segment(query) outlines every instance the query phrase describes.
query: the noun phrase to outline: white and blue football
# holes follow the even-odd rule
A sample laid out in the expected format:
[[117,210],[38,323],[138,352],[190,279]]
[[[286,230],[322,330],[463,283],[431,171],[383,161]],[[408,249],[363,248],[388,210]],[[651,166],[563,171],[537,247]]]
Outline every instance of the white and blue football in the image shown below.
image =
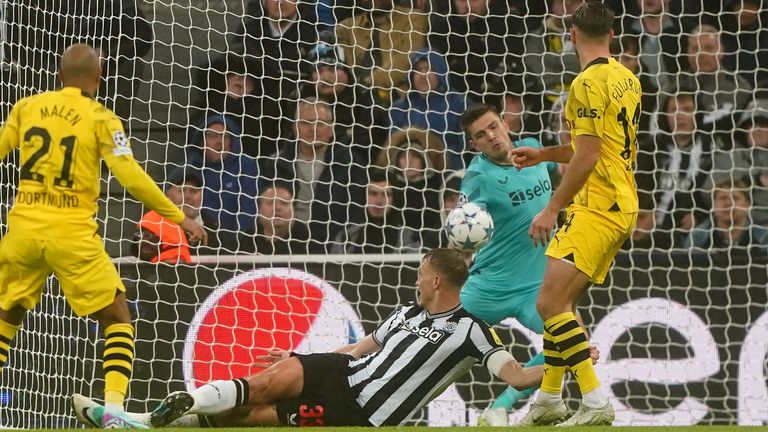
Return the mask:
[[485,210],[476,204],[470,203],[465,203],[455,208],[448,216],[444,227],[447,237],[449,247],[465,252],[475,252],[490,241],[494,230],[494,224],[491,215]]

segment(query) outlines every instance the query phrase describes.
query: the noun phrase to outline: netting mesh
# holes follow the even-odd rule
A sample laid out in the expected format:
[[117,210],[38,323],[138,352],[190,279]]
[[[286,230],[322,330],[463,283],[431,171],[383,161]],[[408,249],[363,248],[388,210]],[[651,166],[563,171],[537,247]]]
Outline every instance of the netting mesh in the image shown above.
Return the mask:
[[[496,104],[515,138],[534,137],[550,146],[571,141],[562,113],[569,84],[580,70],[567,19],[580,1],[453,0],[389,1],[108,1],[0,0],[0,117],[5,118],[16,99],[57,87],[56,66],[64,47],[76,41],[99,46],[105,61],[100,99],[123,119],[137,158],[187,215],[198,219],[209,229],[210,245],[192,248],[193,263],[151,264],[163,240],[139,228],[146,210],[105,171],[98,218],[106,249],[119,263],[137,321],[137,351],[128,407],[133,410],[151,409],[167,392],[199,384],[203,379],[250,373],[254,357],[268,348],[326,349],[368,332],[398,304],[413,299],[418,252],[443,244],[440,230],[445,212],[456,205],[461,172],[475,154],[459,126],[460,114],[473,102]],[[640,77],[644,92],[636,169],[641,205],[637,230],[621,252],[606,284],[591,290],[581,310],[605,361],[597,368],[617,407],[617,424],[768,423],[766,378],[768,201],[768,5],[759,0],[666,2],[668,1],[609,1],[617,14],[612,54]],[[38,308],[28,316],[0,379],[0,427],[74,426],[65,397],[76,391],[101,397],[101,332],[95,322],[74,318],[52,277]],[[436,425],[473,424],[478,414],[504,387],[477,367],[418,416],[418,421]],[[500,334],[517,358],[525,360],[541,349],[539,338],[511,321]],[[16,154],[0,164],[0,220],[3,230],[17,183]],[[288,277],[278,271],[231,282],[251,270],[289,268],[307,273]],[[203,307],[217,289],[231,288],[215,307]],[[555,182],[566,167],[550,172]],[[526,411],[522,401],[511,416]]]

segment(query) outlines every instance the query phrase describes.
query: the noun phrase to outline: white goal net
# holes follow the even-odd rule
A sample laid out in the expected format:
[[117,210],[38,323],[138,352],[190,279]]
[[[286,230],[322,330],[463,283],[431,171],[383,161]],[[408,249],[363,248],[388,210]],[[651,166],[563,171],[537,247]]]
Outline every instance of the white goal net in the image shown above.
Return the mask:
[[[568,17],[580,0],[159,0],[0,0],[0,122],[19,98],[59,87],[55,68],[65,46],[82,41],[101,48],[105,75],[98,98],[122,118],[138,161],[190,217],[199,218],[209,231],[211,245],[179,249],[153,231],[152,216],[104,170],[98,218],[102,237],[125,282],[137,331],[136,354],[127,405],[132,412],[152,409],[168,392],[197,386],[210,379],[230,379],[256,372],[254,358],[270,349],[324,351],[354,341],[370,331],[398,305],[413,300],[420,253],[442,244],[443,216],[457,203],[462,171],[475,155],[460,126],[461,112],[473,103],[495,104],[515,138],[536,138],[546,146],[571,142],[562,113],[568,86],[581,68],[570,38]],[[602,357],[597,372],[615,406],[619,425],[768,424],[768,60],[768,3],[762,0],[612,0],[616,16],[612,54],[639,77],[644,91],[636,167],[641,207],[637,230],[618,256],[605,284],[591,288],[579,308]],[[0,378],[0,428],[75,427],[67,397],[76,392],[102,399],[101,330],[95,322],[73,315],[52,276],[38,307],[28,314]],[[478,366],[414,417],[414,423],[440,426],[475,425],[479,414],[506,386]],[[517,359],[525,361],[541,350],[541,338],[510,319],[496,328]],[[18,179],[17,154],[0,161],[0,227],[4,234]],[[566,389],[572,409],[579,401],[574,382]],[[524,399],[511,411],[513,421],[528,409]],[[567,167],[552,167],[550,190]]]

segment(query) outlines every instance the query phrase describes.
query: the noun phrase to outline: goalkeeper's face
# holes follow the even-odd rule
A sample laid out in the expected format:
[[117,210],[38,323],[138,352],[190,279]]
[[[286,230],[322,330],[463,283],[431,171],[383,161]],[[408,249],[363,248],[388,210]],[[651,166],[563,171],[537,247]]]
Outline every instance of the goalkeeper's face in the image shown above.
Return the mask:
[[469,126],[468,130],[470,138],[470,143],[479,151],[494,162],[503,163],[507,161],[507,155],[512,146],[509,130],[506,124],[496,113],[489,111],[482,115]]

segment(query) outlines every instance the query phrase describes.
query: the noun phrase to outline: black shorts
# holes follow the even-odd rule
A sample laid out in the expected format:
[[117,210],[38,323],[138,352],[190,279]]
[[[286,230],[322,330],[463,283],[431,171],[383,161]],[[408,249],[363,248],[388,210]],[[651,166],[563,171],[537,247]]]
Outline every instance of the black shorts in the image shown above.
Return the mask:
[[298,397],[278,402],[276,406],[279,421],[281,425],[288,426],[371,426],[367,416],[352,395],[347,378],[347,368],[350,357],[346,354],[332,353],[321,353],[319,354],[296,355],[303,367],[304,383],[302,392]]

